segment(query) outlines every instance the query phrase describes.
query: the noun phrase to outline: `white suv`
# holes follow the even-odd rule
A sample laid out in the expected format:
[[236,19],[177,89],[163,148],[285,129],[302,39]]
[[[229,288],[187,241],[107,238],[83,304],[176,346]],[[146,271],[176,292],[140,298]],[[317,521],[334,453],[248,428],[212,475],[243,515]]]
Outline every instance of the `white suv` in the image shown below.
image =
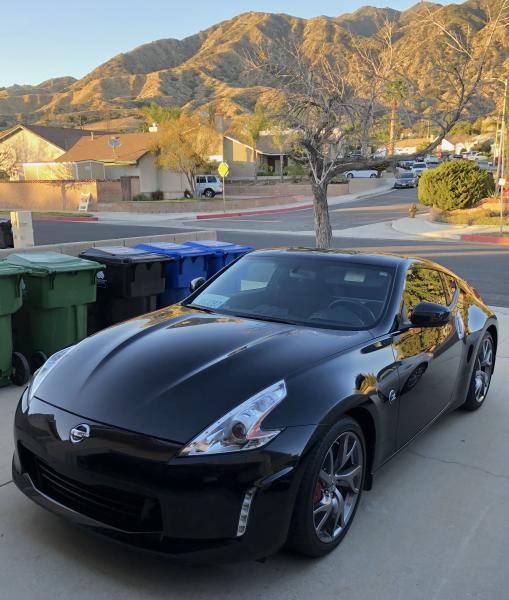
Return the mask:
[[219,177],[215,175],[198,175],[196,178],[196,188],[198,195],[203,195],[208,198],[213,198],[217,194],[221,194],[223,191],[222,183]]

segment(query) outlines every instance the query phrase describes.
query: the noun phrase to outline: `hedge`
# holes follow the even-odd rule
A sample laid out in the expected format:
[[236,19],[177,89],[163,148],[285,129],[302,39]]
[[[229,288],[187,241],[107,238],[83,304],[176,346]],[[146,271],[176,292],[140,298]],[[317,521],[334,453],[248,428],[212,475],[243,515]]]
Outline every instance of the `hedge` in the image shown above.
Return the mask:
[[494,190],[494,183],[493,176],[488,172],[479,168],[473,161],[463,160],[452,160],[443,163],[438,167],[425,171],[420,177],[418,189],[418,198],[422,204],[430,206],[447,211],[473,207],[482,199],[492,194]]

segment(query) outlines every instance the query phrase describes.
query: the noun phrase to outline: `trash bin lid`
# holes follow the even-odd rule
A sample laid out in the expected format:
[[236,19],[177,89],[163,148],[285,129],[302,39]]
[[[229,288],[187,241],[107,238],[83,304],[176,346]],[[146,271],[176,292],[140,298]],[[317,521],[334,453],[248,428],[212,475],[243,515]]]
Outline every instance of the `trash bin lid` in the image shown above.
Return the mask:
[[25,269],[19,266],[15,265],[9,263],[4,260],[0,260],[0,277],[9,277],[17,275],[21,275],[25,273]]
[[253,247],[239,245],[232,243],[216,240],[201,240],[197,241],[193,241],[185,242],[185,245],[203,249],[218,255],[224,255],[232,252],[239,253],[252,251]]
[[101,267],[97,263],[85,260],[72,256],[56,252],[51,252],[18,253],[12,254],[7,257],[6,261],[11,264],[23,267],[26,273],[35,276],[43,277],[53,273],[71,272],[87,270],[96,270]]
[[192,257],[205,256],[211,254],[211,251],[199,248],[195,248],[184,244],[178,244],[171,242],[153,242],[155,243],[142,244],[138,244],[136,248],[176,258]]
[[174,260],[171,257],[149,252],[141,249],[122,246],[105,246],[103,247],[94,247],[80,253],[80,257],[89,260],[100,262],[107,265],[112,265],[155,262],[168,262]]

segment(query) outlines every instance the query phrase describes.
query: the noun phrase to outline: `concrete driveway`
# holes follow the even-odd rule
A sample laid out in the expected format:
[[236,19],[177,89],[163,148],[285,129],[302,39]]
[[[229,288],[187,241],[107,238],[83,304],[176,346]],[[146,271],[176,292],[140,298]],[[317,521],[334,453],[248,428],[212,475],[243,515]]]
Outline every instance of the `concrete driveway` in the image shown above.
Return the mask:
[[215,567],[179,567],[161,558],[123,547],[81,531],[38,508],[29,501],[10,482],[11,426],[19,389],[11,388],[0,391],[0,600],[28,599],[127,600],[144,598],[185,599],[308,599],[445,600],[486,599],[501,600],[509,595],[509,522],[508,513],[509,479],[509,408],[507,389],[509,366],[509,309],[500,309],[501,338],[496,371],[486,405],[476,413],[455,412],[445,418],[384,468],[376,478],[374,490],[365,494],[355,521],[344,543],[336,552],[322,560],[304,560],[282,553],[268,559],[266,563],[248,563]]

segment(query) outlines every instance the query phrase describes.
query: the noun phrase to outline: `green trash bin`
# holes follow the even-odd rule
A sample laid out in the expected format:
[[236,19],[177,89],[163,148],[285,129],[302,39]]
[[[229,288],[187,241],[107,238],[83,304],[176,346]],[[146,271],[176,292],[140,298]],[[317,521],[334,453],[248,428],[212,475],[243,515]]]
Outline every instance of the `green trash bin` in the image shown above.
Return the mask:
[[0,387],[13,383],[20,385],[27,383],[30,377],[30,371],[28,363],[25,357],[19,353],[13,353],[12,328],[12,315],[18,311],[22,304],[22,279],[24,272],[23,268],[8,264],[4,261],[0,261],[0,380]]
[[98,263],[55,252],[34,252],[32,253],[12,254],[6,259],[8,263],[22,267],[25,271],[24,279],[23,305],[14,317],[14,348],[28,357],[33,371],[39,368],[49,356],[61,349],[77,343],[87,336],[87,305],[96,301],[96,273],[105,267]]

